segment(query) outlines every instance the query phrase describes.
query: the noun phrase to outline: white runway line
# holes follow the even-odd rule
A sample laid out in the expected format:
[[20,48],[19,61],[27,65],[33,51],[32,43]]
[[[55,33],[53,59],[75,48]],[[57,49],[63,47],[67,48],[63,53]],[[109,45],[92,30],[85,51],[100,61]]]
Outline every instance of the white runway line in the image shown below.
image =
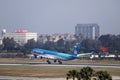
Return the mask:
[[[66,78],[43,78],[31,77],[18,77],[6,76],[0,76],[0,80],[66,80]],[[120,80],[120,76],[112,76],[112,79],[115,80]],[[71,80],[73,79],[68,79]]]

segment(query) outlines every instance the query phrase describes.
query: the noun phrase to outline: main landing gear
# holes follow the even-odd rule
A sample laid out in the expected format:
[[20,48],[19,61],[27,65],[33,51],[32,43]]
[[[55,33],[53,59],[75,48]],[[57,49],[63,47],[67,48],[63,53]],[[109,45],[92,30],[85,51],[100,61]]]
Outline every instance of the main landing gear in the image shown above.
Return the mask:
[[[62,61],[60,60],[57,61],[59,62],[57,63],[62,64]],[[48,64],[52,64],[51,63],[48,59],[47,62]],[[54,60],[54,63],[58,62],[56,61],[58,60]]]
[[60,60],[57,61],[59,62],[57,63],[62,64],[62,61]]
[[48,59],[47,62],[48,64],[52,64],[51,63]]

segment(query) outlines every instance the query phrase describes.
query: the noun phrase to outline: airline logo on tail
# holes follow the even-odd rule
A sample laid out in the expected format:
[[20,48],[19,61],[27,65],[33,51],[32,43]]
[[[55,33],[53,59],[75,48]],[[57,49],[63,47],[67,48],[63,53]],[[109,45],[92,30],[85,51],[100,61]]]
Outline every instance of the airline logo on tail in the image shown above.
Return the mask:
[[76,44],[78,45],[74,46],[74,49],[73,54],[77,55],[80,49],[80,44]]

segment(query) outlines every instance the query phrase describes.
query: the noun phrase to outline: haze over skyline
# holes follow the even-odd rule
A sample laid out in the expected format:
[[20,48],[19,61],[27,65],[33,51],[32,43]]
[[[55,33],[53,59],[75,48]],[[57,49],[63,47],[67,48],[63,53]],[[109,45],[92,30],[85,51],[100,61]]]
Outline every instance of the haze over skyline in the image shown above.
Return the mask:
[[93,23],[97,23],[100,27],[100,34],[120,34],[120,0],[0,0],[0,30],[5,29],[7,29],[8,32],[14,31],[17,29],[26,29],[30,31],[31,32],[36,32],[40,34],[44,34],[63,33],[69,33],[74,34],[75,30],[75,26],[78,24],[84,24]]

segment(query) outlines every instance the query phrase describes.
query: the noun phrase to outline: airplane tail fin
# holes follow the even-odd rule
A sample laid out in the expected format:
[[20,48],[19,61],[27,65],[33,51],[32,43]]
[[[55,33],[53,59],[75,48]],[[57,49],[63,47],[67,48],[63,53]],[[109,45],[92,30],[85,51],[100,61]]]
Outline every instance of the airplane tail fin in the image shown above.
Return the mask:
[[74,45],[74,49],[73,54],[77,55],[79,50],[80,50],[80,44],[78,43],[75,47]]

